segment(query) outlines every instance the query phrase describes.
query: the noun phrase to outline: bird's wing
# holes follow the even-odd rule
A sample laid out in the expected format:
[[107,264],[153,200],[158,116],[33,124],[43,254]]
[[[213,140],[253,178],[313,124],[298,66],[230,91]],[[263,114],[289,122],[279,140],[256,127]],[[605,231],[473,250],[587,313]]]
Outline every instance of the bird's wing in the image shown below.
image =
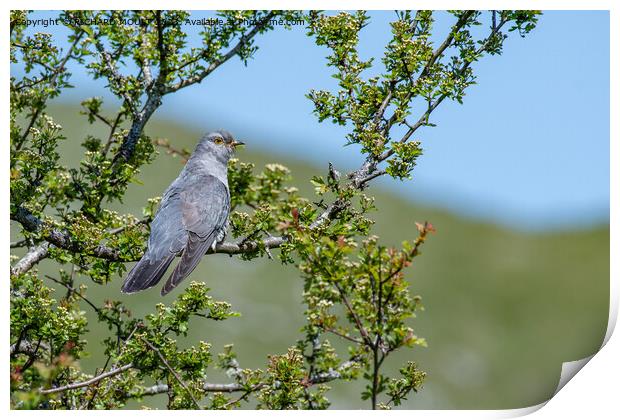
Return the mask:
[[183,193],[184,186],[178,185],[176,180],[166,191],[162,199],[161,204],[151,224],[151,231],[148,245],[149,251],[158,258],[162,258],[171,253],[176,256],[183,248],[187,240],[187,231],[183,224]]
[[179,194],[181,204],[182,224],[187,233],[187,239],[181,256],[181,260],[162,289],[161,294],[166,295],[194,270],[206,252],[216,239],[219,232],[225,225],[230,207],[230,200],[228,187],[214,176],[206,175],[202,176],[195,176],[184,188]]
[[172,262],[174,258],[183,248],[187,242],[187,231],[183,228],[182,217],[182,205],[179,193],[180,189],[173,183],[165,192],[158,210],[150,226],[150,235],[147,250],[142,258],[132,269],[127,276],[121,290],[125,293],[132,293],[150,288],[157,284]]

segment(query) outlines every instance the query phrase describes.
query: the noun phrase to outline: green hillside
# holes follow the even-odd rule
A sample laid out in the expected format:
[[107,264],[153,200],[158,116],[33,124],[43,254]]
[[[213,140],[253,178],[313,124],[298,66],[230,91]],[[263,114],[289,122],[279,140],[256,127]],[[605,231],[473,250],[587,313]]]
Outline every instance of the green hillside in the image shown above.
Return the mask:
[[[481,222],[475,222],[412,202],[375,187],[368,192],[377,197],[376,225],[374,230],[386,243],[397,244],[416,235],[414,221],[431,221],[437,230],[424,247],[423,254],[408,271],[414,292],[422,296],[426,310],[414,321],[417,334],[428,339],[428,348],[398,353],[391,362],[396,366],[409,359],[417,361],[429,375],[425,387],[406,404],[406,408],[469,409],[515,408],[536,404],[549,397],[557,386],[562,362],[583,358],[599,349],[607,326],[609,294],[609,226],[576,232],[523,233]],[[264,367],[267,354],[283,353],[300,336],[299,329],[303,323],[301,300],[302,281],[293,267],[284,267],[276,260],[263,259],[247,262],[221,255],[206,257],[190,278],[208,283],[215,298],[229,301],[243,316],[220,323],[196,323],[187,341],[210,341],[216,354],[228,343],[235,343],[241,366]],[[142,185],[132,185],[124,204],[110,206],[139,215],[147,198],[159,195],[181,170],[180,160],[162,153],[141,175]],[[81,152],[79,145],[87,133],[96,134],[76,109],[56,106],[50,112],[64,128],[67,138],[62,149],[63,160],[76,166]],[[274,156],[271,150],[255,150],[250,139],[244,139],[249,145],[238,157],[259,166],[274,161],[287,165],[303,194],[311,195],[310,175],[324,172],[326,168],[316,168],[284,156]],[[121,278],[105,286],[90,285],[89,294],[95,303],[108,299],[123,299],[137,315],[149,312],[160,299],[158,288],[126,297],[119,292]],[[150,136],[169,138],[175,146],[192,148],[201,133],[161,120],[148,124],[147,131]],[[334,384],[333,408],[357,408],[362,406],[359,398],[360,384]],[[83,367],[91,371],[102,365],[101,347],[97,344],[108,332],[93,321],[89,341],[92,359],[83,361]],[[44,272],[54,265],[44,262],[40,269]],[[145,404],[153,406],[157,400],[146,400]],[[175,295],[164,297],[168,303]]]

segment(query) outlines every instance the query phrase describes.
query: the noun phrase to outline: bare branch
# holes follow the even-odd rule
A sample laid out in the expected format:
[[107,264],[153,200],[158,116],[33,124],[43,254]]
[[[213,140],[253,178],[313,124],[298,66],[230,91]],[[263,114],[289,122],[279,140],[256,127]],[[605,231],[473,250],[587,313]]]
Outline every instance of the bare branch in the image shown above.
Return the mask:
[[362,178],[361,182],[362,184],[360,185],[365,185],[370,181],[376,178],[386,174],[388,172],[385,170],[375,170],[374,172],[363,178]]
[[277,237],[270,237],[258,242],[252,241],[248,241],[236,243],[227,242],[217,245],[215,251],[209,250],[206,254],[217,253],[222,253],[232,255],[254,252],[264,247],[265,249],[278,248],[289,239],[283,236],[279,236]]
[[183,164],[187,163],[188,160],[191,155],[190,151],[186,149],[182,149],[180,150],[171,145],[168,139],[162,138],[156,138],[151,142],[155,145],[161,147],[165,149],[167,154],[174,156],[172,157],[179,156]]
[[63,392],[69,390],[81,388],[89,386],[97,383],[104,379],[117,375],[132,368],[134,364],[130,363],[123,366],[109,371],[101,374],[90,379],[86,381],[69,384],[61,387],[55,388],[50,389],[40,390],[41,394],[45,395],[55,393]]
[[[237,392],[241,391],[245,389],[243,385],[237,383],[221,384],[205,383],[202,387],[203,392],[217,392],[230,393]],[[149,396],[158,394],[167,393],[169,388],[167,384],[157,384],[150,387],[147,387],[139,391],[132,394],[132,396],[139,396],[137,395],[145,396]]]
[[47,257],[49,252],[49,248],[50,244],[47,242],[41,243],[41,245],[31,248],[26,255],[19,260],[11,269],[11,275],[17,276],[24,273],[28,271],[35,265],[39,262]]
[[[311,376],[308,382],[311,385],[326,383],[332,381],[342,378],[341,371],[351,367],[357,362],[356,358],[343,363],[335,369],[330,369],[327,371],[317,373]],[[207,393],[214,392],[230,393],[246,391],[248,387],[242,384],[238,383],[219,384],[215,383],[203,383],[202,390]],[[148,396],[167,393],[169,388],[167,384],[158,384],[148,387],[132,392],[131,397]],[[260,383],[255,385],[251,390],[254,391],[261,389],[268,384]]]

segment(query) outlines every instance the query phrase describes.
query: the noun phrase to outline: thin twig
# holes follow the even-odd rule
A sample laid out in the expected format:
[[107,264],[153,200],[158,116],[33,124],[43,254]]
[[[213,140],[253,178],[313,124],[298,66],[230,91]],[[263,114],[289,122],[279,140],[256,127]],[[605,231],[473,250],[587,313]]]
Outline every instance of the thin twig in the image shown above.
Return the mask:
[[147,224],[151,221],[152,217],[148,217],[141,219],[134,223],[123,226],[109,230],[107,234],[114,235],[115,235],[124,231],[130,228],[140,225]]
[[274,17],[276,13],[272,11],[259,20],[257,24],[248,32],[243,34],[236,45],[219,59],[214,59],[207,68],[199,74],[187,79],[182,80],[176,84],[165,89],[164,94],[176,91],[183,88],[196,83],[199,83],[221,65],[236,55],[237,55],[241,48],[248,44],[253,37],[257,35],[259,31],[266,27],[270,20]]
[[119,95],[122,96],[129,109],[134,117],[137,118],[138,114],[137,107],[133,97],[132,98],[124,87],[126,83],[126,77],[120,74],[109,52],[105,48],[98,34],[94,38],[94,44],[100,55],[108,71],[107,78],[111,85],[115,87]]
[[144,337],[140,337],[141,341],[142,341],[157,354],[160,359],[164,364],[169,371],[176,379],[190,397],[196,406],[199,410],[201,408],[199,404],[187,386],[179,375],[171,366],[163,355],[158,348],[153,345]]
[[342,333],[337,330],[333,328],[325,328],[325,331],[330,332],[342,338],[360,345],[363,345],[364,343],[363,341],[359,339],[346,334]]
[[59,387],[50,389],[40,390],[40,393],[44,395],[62,392],[70,390],[75,389],[86,387],[99,382],[104,379],[117,375],[134,367],[132,363],[128,363],[128,364],[101,374],[86,381],[74,383]]
[[110,148],[113,143],[114,137],[114,135],[119,124],[120,124],[123,113],[121,110],[117,115],[115,119],[113,124],[110,127],[110,132],[107,140],[102,152],[105,157],[108,153]]
[[369,347],[373,348],[374,344],[372,342],[368,333],[361,322],[357,314],[353,309],[341,286],[335,281],[334,284],[339,293],[339,294],[349,313],[353,318],[357,328],[364,341]]
[[262,388],[265,384],[260,383],[254,386],[249,389],[248,389],[236,399],[231,400],[222,406],[223,409],[227,409],[228,407],[238,403],[243,400],[249,395],[253,392],[258,390]]
[[[96,306],[96,305],[77,290],[69,284],[68,284],[49,275],[45,275],[45,279],[46,278],[52,281],[65,287],[70,292],[77,296],[90,306],[98,315],[103,315],[103,314],[100,308]],[[107,318],[111,321],[113,319]]]
[[[416,123],[412,126],[407,123],[409,129],[399,141],[401,143],[407,142],[412,135],[422,126],[428,124],[428,119],[432,112],[447,98],[447,94],[441,94],[434,102],[430,102],[425,113],[420,116],[420,117]],[[489,35],[476,51],[474,55],[478,55],[484,51],[488,46],[488,44],[501,29],[508,20],[502,18],[495,28],[494,27]],[[394,154],[394,149],[390,149],[386,151],[376,159],[377,163],[382,162]],[[471,65],[473,61],[466,61],[457,71],[457,75],[462,75]]]
[[[73,55],[73,50],[79,42],[84,33],[85,33],[83,29],[80,29],[77,33],[74,40],[72,44],[69,48],[67,53],[64,57],[60,62],[58,66],[50,70],[52,74],[48,84],[52,87],[55,87],[56,80],[61,72],[65,70],[65,66],[68,61]],[[32,115],[28,125],[16,146],[16,150],[19,150],[25,141],[31,129],[34,125],[40,114],[43,110],[43,106],[40,106]],[[45,66],[47,66],[43,63],[38,63]]]

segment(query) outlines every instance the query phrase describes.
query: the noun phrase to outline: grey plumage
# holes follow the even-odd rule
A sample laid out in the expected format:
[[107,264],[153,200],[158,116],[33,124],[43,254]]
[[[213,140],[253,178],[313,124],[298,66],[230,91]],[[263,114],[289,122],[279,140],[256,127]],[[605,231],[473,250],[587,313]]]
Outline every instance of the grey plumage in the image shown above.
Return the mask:
[[230,198],[227,177],[227,164],[234,151],[236,145],[244,143],[235,141],[227,131],[217,131],[206,135],[200,141],[180,174],[164,193],[160,206],[151,224],[151,231],[146,252],[142,258],[130,271],[122,287],[123,293],[132,293],[155,286],[163,276],[175,257],[180,253],[180,261],[166,282],[161,291],[162,296],[168,293],[194,270],[208,249],[223,240],[230,208]]

